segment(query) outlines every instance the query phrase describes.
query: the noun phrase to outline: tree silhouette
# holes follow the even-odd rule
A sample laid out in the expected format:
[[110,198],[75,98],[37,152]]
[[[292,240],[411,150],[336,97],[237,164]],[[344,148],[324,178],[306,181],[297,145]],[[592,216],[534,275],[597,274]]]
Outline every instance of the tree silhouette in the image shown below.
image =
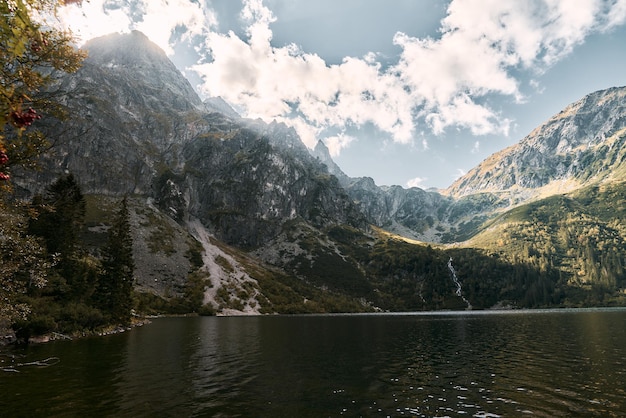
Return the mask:
[[59,254],[62,263],[72,258],[78,250],[79,244],[79,236],[84,220],[86,208],[86,202],[79,185],[72,174],[61,177],[54,183],[47,188],[43,196],[36,196],[33,200],[33,206],[38,213],[37,217],[30,222],[30,232],[44,238],[49,254]]
[[132,239],[130,231],[130,223],[127,198],[123,197],[108,233],[108,242],[102,249],[103,255],[103,272],[99,280],[95,295],[97,304],[104,314],[110,316],[111,321],[125,325],[129,324],[131,315],[134,266],[132,250]]

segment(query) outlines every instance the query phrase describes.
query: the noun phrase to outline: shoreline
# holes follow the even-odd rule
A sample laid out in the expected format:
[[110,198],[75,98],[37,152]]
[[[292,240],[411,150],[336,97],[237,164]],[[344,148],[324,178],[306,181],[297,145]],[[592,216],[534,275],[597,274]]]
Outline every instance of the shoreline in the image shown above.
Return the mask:
[[85,330],[79,331],[69,334],[64,334],[57,332],[50,332],[45,334],[32,336],[28,337],[27,341],[20,340],[16,335],[14,330],[9,327],[0,328],[0,347],[12,346],[24,344],[39,344],[63,340],[72,340],[93,337],[100,337],[117,334],[130,331],[134,328],[143,326],[151,323],[151,320],[147,317],[141,318],[133,318],[130,325],[126,326],[118,325],[109,325],[93,330]]

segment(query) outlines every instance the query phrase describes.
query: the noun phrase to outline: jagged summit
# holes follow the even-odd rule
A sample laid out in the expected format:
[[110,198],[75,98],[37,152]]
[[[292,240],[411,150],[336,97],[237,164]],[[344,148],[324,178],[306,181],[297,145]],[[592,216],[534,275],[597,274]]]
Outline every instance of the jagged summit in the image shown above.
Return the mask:
[[151,41],[141,31],[133,31],[129,33],[115,33],[92,39],[86,43],[84,47],[88,52],[88,57],[85,61],[83,68],[97,68],[102,71],[106,72],[106,76],[116,78],[125,83],[133,82],[137,87],[148,88],[144,95],[152,96],[159,101],[170,104],[179,110],[199,109],[203,107],[201,100],[189,82],[169,59],[163,50]]
[[608,181],[617,175],[623,178],[626,152],[624,145],[626,140],[626,87],[616,87],[592,93],[567,107],[534,130],[517,144],[492,155],[457,181],[446,190],[446,194],[458,197],[484,192],[510,192],[515,195],[526,196],[567,192],[588,183]]
[[329,172],[337,177],[341,184],[345,187],[350,184],[351,180],[341,169],[334,161],[331,156],[328,148],[325,143],[320,139],[313,150],[311,150],[311,154],[318,159],[327,166]]
[[130,65],[132,66],[145,65],[156,68],[164,64],[168,66],[172,65],[163,50],[149,39],[146,35],[139,31],[134,30],[129,33],[113,33],[92,39],[85,43],[84,47],[89,53],[89,59],[106,64]]
[[207,110],[211,112],[217,112],[222,114],[231,118],[240,118],[240,116],[223,98],[218,96],[219,97],[211,97],[204,100],[204,104]]
[[[310,152],[293,129],[282,123],[232,117],[213,108],[225,105],[220,99],[203,103],[163,51],[139,32],[98,37],[85,45],[90,55],[78,73],[61,76],[55,86],[72,116],[67,122],[44,117],[38,125],[55,144],[42,158],[40,172],[12,173],[17,187],[26,192],[39,193],[62,173],[71,172],[90,199],[93,220],[111,202],[122,196],[131,196],[136,286],[157,296],[180,295],[188,289],[204,289],[203,301],[224,312],[323,312],[329,306],[336,310],[336,296],[347,295],[355,300],[355,309],[436,309],[468,306],[449,287],[452,283],[442,247],[411,246],[388,233],[430,243],[454,243],[456,276],[469,282],[473,294],[467,296],[473,306],[487,308],[499,302],[545,307],[552,295],[566,290],[560,276],[587,285],[613,283],[615,288],[623,289],[624,244],[623,207],[626,184],[606,184],[605,190],[582,190],[580,195],[553,198],[512,212],[507,209],[530,202],[521,192],[533,193],[556,182],[570,181],[580,183],[626,179],[626,88],[617,88],[591,94],[558,114],[516,145],[489,158],[450,188],[448,196],[418,188],[378,187],[371,178],[349,178],[335,165],[323,141]],[[103,220],[92,221],[87,232],[94,243],[102,242]],[[509,260],[532,260],[534,270],[525,270],[526,263],[512,265]],[[608,270],[597,266],[599,259],[608,260]],[[482,248],[498,255],[487,259]],[[580,245],[580,254],[570,251],[571,246]],[[541,232],[541,241],[530,248]]]

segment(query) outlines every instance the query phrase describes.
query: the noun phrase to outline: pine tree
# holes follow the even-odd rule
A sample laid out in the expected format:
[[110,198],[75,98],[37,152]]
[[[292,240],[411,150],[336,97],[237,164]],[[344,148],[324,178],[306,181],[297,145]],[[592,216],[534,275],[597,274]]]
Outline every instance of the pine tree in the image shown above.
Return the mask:
[[73,176],[69,174],[60,178],[46,189],[44,195],[38,195],[33,200],[28,230],[30,234],[43,238],[48,255],[52,255],[57,263],[54,270],[58,275],[52,275],[46,291],[54,295],[60,300],[70,300],[81,301],[87,299],[92,292],[95,284],[95,275],[96,269],[90,267],[93,263],[86,253],[81,237],[86,210],[86,202],[79,185]]
[[33,206],[38,214],[36,218],[32,219],[29,225],[29,232],[44,238],[49,254],[59,254],[61,262],[71,259],[80,250],[79,237],[84,221],[86,210],[86,202],[79,185],[71,173],[60,178],[47,188],[44,196],[36,196],[33,200]]
[[130,231],[130,223],[127,199],[124,197],[121,202],[108,233],[108,240],[103,250],[103,272],[100,278],[95,296],[98,305],[105,315],[109,315],[112,322],[128,325],[130,321],[132,298],[134,263],[132,252],[132,239]]

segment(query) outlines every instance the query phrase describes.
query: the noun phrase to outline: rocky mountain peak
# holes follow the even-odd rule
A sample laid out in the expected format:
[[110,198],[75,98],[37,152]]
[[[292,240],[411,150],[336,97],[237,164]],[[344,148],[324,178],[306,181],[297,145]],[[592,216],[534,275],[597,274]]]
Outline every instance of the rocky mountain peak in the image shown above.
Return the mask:
[[85,61],[83,68],[95,67],[105,72],[108,77],[122,78],[125,84],[133,83],[133,87],[140,85],[147,87],[146,95],[154,96],[156,100],[166,103],[171,103],[175,99],[174,107],[180,110],[200,109],[204,106],[201,100],[189,82],[169,59],[163,50],[151,41],[141,31],[133,31],[125,34],[115,33],[92,39],[85,44],[84,48],[88,53],[88,57]]
[[210,112],[217,112],[234,119],[240,118],[240,116],[223,98],[219,97],[211,97],[204,100],[204,104],[206,109]]
[[618,167],[624,164],[624,145],[626,138],[626,87],[616,87],[595,92],[570,105],[534,130],[517,144],[512,146],[489,157],[448,188],[445,193],[457,197],[486,192],[499,193],[507,192],[516,200],[549,194],[556,192],[566,192],[587,183],[600,182],[610,179],[612,173],[618,171]]
[[84,47],[89,53],[89,59],[104,64],[131,66],[135,67],[145,65],[155,68],[165,65],[169,66],[170,64],[165,52],[140,31],[135,30],[128,33],[114,33],[89,40]]
[[[42,126],[54,145],[41,161],[42,171],[12,175],[20,189],[34,194],[66,172],[73,174],[92,204],[92,218],[121,195],[132,196],[137,285],[145,290],[166,295],[181,293],[187,276],[205,287],[204,301],[250,313],[260,306],[269,311],[280,311],[268,302],[272,294],[291,311],[295,300],[311,301],[309,292],[295,293],[305,285],[332,297],[334,310],[335,290],[349,290],[360,297],[364,295],[403,309],[449,306],[429,303],[418,289],[431,288],[433,300],[443,300],[439,285],[450,281],[446,263],[450,256],[432,247],[408,247],[370,225],[410,238],[428,242],[457,243],[474,237],[498,211],[503,212],[512,204],[528,203],[528,196],[554,183],[569,181],[581,184],[611,178],[626,179],[626,88],[611,89],[591,94],[560,112],[517,144],[490,157],[448,189],[449,196],[416,188],[378,187],[372,178],[348,178],[332,160],[328,147],[320,141],[313,151],[306,148],[294,129],[282,123],[240,118],[220,98],[203,103],[163,51],[139,32],[99,37],[85,45],[91,55],[77,73],[64,76],[55,85],[73,117],[68,121],[41,120]],[[617,271],[623,271],[623,233],[621,209],[624,193],[617,189],[597,212],[609,219],[584,230],[611,222],[610,240]],[[480,280],[472,289],[486,288],[505,276],[500,269],[505,264],[478,264],[478,253],[472,253],[461,264]],[[578,232],[570,233],[571,221],[558,240],[580,243]],[[98,240],[104,224],[93,224],[88,232]],[[546,259],[570,252],[565,248],[535,259]],[[499,290],[512,288],[511,282],[504,282],[491,294],[505,294]],[[551,213],[557,218],[566,207],[566,201]],[[484,271],[494,271],[498,278],[484,280]],[[581,221],[580,213],[571,212],[570,220]],[[405,296],[412,304],[394,305]],[[595,269],[594,257],[584,256]],[[571,275],[578,281],[580,268]],[[264,285],[268,296],[259,297]],[[428,273],[416,268],[427,265]]]
[[350,184],[351,180],[341,169],[334,161],[331,156],[330,151],[326,145],[322,140],[319,140],[313,150],[311,150],[311,154],[318,159],[326,166],[329,172],[338,178],[343,187],[346,187]]

